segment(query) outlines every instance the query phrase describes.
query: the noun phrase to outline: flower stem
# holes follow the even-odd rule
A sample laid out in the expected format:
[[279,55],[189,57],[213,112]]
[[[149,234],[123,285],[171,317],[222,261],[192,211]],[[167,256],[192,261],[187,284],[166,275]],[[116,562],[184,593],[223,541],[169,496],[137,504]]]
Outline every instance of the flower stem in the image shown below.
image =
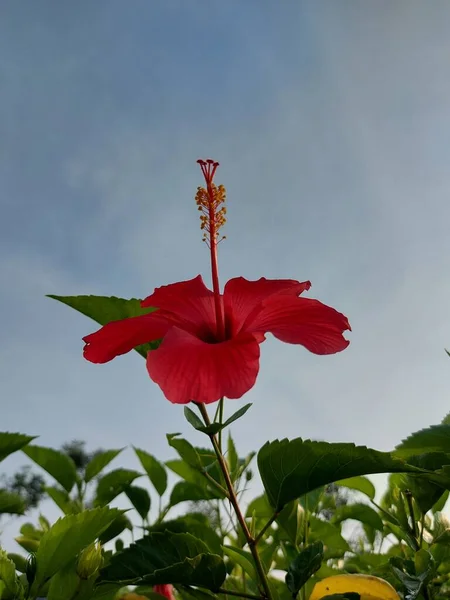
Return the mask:
[[[258,574],[265,598],[268,600],[272,600],[272,595],[268,578],[258,552],[255,539],[251,534],[248,527],[239,505],[236,494],[225,459],[224,459],[215,435],[211,434],[210,438],[226,483],[229,494],[229,499],[243,532],[255,563],[256,570]],[[210,419],[204,404],[199,403],[198,406],[206,425],[210,425]]]

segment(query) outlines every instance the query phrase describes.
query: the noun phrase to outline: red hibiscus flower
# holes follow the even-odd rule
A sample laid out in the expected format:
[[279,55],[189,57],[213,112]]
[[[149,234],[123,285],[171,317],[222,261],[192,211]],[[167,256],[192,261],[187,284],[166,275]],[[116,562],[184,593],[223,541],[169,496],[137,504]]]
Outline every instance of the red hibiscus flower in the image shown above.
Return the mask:
[[173,586],[170,584],[159,584],[161,585],[157,585],[153,586],[153,591],[167,598],[167,600],[175,600],[173,592]]
[[154,307],[159,309],[152,313],[109,323],[96,332],[85,337],[84,357],[93,363],[104,363],[144,343],[162,339],[159,348],[148,353],[147,368],[151,379],[159,385],[167,399],[174,403],[185,404],[194,401],[208,404],[223,397],[237,399],[253,387],[259,370],[260,345],[265,339],[265,334],[270,333],[283,342],[302,345],[315,354],[333,354],[346,348],[349,343],[343,336],[343,332],[350,329],[347,317],[317,300],[300,297],[302,293],[310,288],[310,282],[300,282],[293,280],[270,280],[263,278],[256,281],[249,281],[241,277],[232,279],[226,283],[223,294],[219,291],[217,268],[218,229],[224,222],[224,188],[215,186],[211,181],[218,163],[201,162],[208,189],[199,188],[196,201],[202,213],[202,227],[205,231],[205,238],[211,251],[213,292],[206,287],[200,275],[193,279],[159,287],[141,303],[142,307]]

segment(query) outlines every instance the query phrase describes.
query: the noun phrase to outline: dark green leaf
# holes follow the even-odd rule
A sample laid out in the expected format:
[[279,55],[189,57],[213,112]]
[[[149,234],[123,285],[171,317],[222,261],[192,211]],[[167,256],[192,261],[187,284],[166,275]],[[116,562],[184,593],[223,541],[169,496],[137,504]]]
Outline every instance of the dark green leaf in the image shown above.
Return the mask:
[[167,474],[163,465],[154,457],[145,451],[137,448],[133,448],[140,461],[142,466],[146,472],[155,489],[160,496],[163,495],[167,487]]
[[137,478],[143,476],[135,470],[117,469],[106,474],[99,480],[96,492],[95,505],[106,505],[123,492]]
[[427,513],[445,493],[445,488],[450,489],[450,480],[447,474],[442,471],[442,467],[450,464],[450,456],[441,452],[434,452],[413,456],[408,458],[409,463],[426,470],[437,471],[432,475],[404,475],[404,481],[405,485],[412,493],[420,509],[423,514]]
[[191,467],[200,471],[203,471],[203,466],[199,455],[196,449],[186,440],[182,438],[175,437],[180,434],[167,434],[167,438],[169,445],[173,447],[178,453],[181,458]]
[[354,490],[361,492],[368,496],[373,501],[375,497],[375,487],[371,481],[367,477],[361,476],[356,476],[350,478],[344,479],[336,482],[338,485]]
[[325,549],[325,559],[339,557],[344,556],[344,553],[350,550],[348,543],[342,535],[339,527],[336,526],[331,523],[324,521],[313,515],[310,515],[309,520],[310,525],[309,540],[312,541],[322,541]]
[[246,514],[247,517],[254,517],[268,519],[273,515],[274,511],[269,502],[266,495],[263,494],[252,501],[248,506]]
[[378,513],[368,505],[360,503],[354,503],[340,506],[335,511],[331,523],[338,524],[345,520],[350,519],[356,520],[376,530],[381,531],[383,530],[383,522]]
[[84,479],[86,483],[87,483],[97,476],[123,449],[123,448],[119,449],[116,449],[98,452],[94,456],[89,462],[86,467]]
[[19,494],[11,492],[7,490],[0,490],[0,515],[3,513],[12,514],[16,514],[20,515],[24,514],[26,509],[25,502]]
[[252,405],[252,403],[247,404],[237,411],[229,418],[223,424],[222,428],[224,428],[228,426],[235,421],[242,417],[249,409]]
[[101,571],[101,578],[105,581],[120,581],[135,584],[144,584],[153,585],[167,583],[198,586],[217,591],[226,577],[226,569],[221,557],[209,554],[206,544],[190,534],[180,533],[166,533],[152,533],[133,544],[120,553],[113,555],[110,564]]
[[186,481],[197,485],[200,487],[204,487],[206,483],[204,476],[200,473],[192,468],[184,461],[180,459],[173,459],[175,460],[170,460],[165,463],[168,468],[175,473],[180,477]]
[[185,406],[184,410],[184,414],[186,419],[196,430],[204,432],[205,428],[205,424],[203,422],[194,411],[192,411],[189,407]]
[[74,598],[77,591],[79,591],[81,581],[78,575],[77,575],[75,567],[73,563],[70,563],[59,571],[51,578],[48,592],[46,600],[61,600]]
[[42,583],[76,558],[79,552],[95,540],[118,515],[121,511],[105,507],[85,511],[76,515],[69,515],[57,520],[50,530],[42,536],[36,555],[37,570],[34,586],[37,590]]
[[306,441],[298,438],[291,441],[287,440],[268,442],[261,449],[258,454],[258,466],[265,489],[272,506],[279,510],[287,503],[317,488],[342,479],[362,474],[392,472],[421,471],[400,460],[392,458],[391,454],[348,443],[334,443]]
[[150,509],[151,504],[151,500],[149,494],[147,490],[141,487],[135,486],[130,486],[125,488],[125,492],[130,501],[141,517],[142,519],[146,518]]
[[21,449],[32,441],[37,436],[29,436],[22,434],[18,433],[0,432],[0,462],[4,460],[7,456]]
[[324,557],[323,552],[323,543],[319,541],[307,546],[301,551],[290,565],[287,572],[285,581],[288,588],[294,598],[296,598],[300,590],[311,577],[317,572],[321,565]]
[[441,452],[446,454],[450,454],[450,424],[438,424],[421,430],[410,435],[395,448],[393,455],[399,458],[406,459],[411,456],[419,455],[428,453]]
[[77,479],[77,473],[75,464],[70,457],[62,452],[49,448],[29,445],[22,449],[25,454],[54,478],[57,482],[61,484],[66,491],[70,492]]
[[193,513],[185,515],[179,518],[163,522],[146,528],[149,533],[169,531],[173,533],[190,533],[197,538],[202,540],[208,547],[211,554],[223,555],[221,540],[217,534],[208,524],[206,516]]
[[188,501],[211,500],[217,496],[205,487],[201,487],[185,481],[179,482],[173,487],[170,498],[170,505],[173,506],[182,502]]
[[[141,308],[141,300],[137,299],[125,299],[114,297],[95,296],[91,295],[71,296],[65,296],[49,295],[47,296],[65,304],[83,314],[89,317],[101,325],[105,325],[110,322],[127,318],[140,316],[154,312],[157,308]],[[158,347],[161,340],[156,340],[136,347],[135,350],[146,359],[148,351]]]
[[117,516],[107,528],[103,531],[99,537],[99,540],[103,545],[110,541],[122,533],[126,529],[132,532],[133,526],[131,522],[124,513],[122,513]]

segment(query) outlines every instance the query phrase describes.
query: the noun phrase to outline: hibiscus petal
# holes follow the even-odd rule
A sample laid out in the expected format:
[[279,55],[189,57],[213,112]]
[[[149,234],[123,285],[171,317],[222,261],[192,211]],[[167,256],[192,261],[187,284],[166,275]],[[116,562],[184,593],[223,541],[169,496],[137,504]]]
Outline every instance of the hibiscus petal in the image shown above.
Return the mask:
[[91,362],[96,363],[104,363],[109,361],[119,355],[127,353],[137,346],[149,342],[157,340],[163,337],[172,325],[159,315],[159,311],[151,314],[110,322],[97,331],[84,337],[85,346],[83,352],[84,357]]
[[279,295],[264,302],[261,310],[247,329],[252,332],[269,332],[282,341],[289,343],[302,345],[315,354],[331,354],[344,350],[350,343],[343,336],[343,331],[351,329],[346,317],[334,309],[314,299],[296,298],[285,295]]
[[205,286],[202,277],[199,275],[193,279],[156,288],[153,294],[144,299],[141,303],[141,307],[158,307],[163,314],[175,324],[204,339],[214,338],[216,330],[216,317],[214,299],[214,293]]
[[259,312],[263,301],[275,295],[287,295],[298,296],[304,291],[308,290],[311,286],[310,281],[302,282],[288,279],[280,280],[271,280],[264,278],[254,281],[248,280],[242,277],[238,277],[227,282],[224,289],[224,302],[227,321],[228,332],[230,336],[234,335],[242,329],[247,319],[251,319],[255,312]]
[[167,399],[173,403],[184,404],[193,401],[204,403],[215,402],[224,396],[235,399],[240,397],[254,385],[259,369],[259,360],[260,352],[259,345],[252,334],[242,334],[231,340],[215,344],[206,343],[186,331],[173,327],[166,336],[158,349],[148,354],[147,367],[151,379],[159,385]]

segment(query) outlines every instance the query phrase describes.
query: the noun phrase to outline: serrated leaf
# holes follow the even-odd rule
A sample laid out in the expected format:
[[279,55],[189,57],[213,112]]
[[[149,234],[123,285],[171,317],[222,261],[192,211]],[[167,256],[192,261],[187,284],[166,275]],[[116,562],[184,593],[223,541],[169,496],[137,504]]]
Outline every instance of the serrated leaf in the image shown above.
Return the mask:
[[420,470],[392,457],[390,453],[377,451],[363,446],[356,446],[350,443],[334,443],[306,441],[298,438],[291,441],[287,440],[268,442],[261,449],[258,454],[258,466],[265,489],[272,506],[279,510],[287,503],[317,488],[342,479],[359,475],[374,473],[397,472],[420,472]]
[[144,488],[136,486],[128,486],[125,490],[126,494],[133,506],[140,515],[142,519],[146,518],[150,510],[151,502],[150,496],[147,490]]
[[20,515],[24,514],[26,509],[25,502],[19,494],[5,490],[0,490],[0,514],[15,514]]
[[296,598],[300,590],[305,584],[320,568],[324,557],[323,550],[323,543],[319,541],[303,548],[289,566],[285,580],[288,588],[294,598]]
[[96,453],[94,457],[90,460],[86,467],[84,479],[86,483],[90,482],[93,479],[120,453],[122,452],[124,448],[119,449],[115,449],[103,451]]
[[375,497],[375,487],[371,481],[367,477],[361,476],[356,476],[350,478],[344,479],[336,482],[338,485],[363,493],[367,496],[373,501]]
[[112,522],[121,512],[117,509],[111,509],[107,507],[85,510],[84,512],[76,515],[69,515],[57,520],[50,530],[42,536],[36,554],[36,561],[37,565],[36,576],[33,586],[37,591],[44,581],[69,564],[83,549],[94,541]]
[[77,473],[74,461],[68,456],[62,452],[50,448],[33,445],[29,445],[22,449],[25,454],[48,473],[69,493],[77,480]]
[[0,432],[0,462],[4,460],[7,456],[21,449],[32,441],[37,436],[28,436],[20,433]]
[[167,474],[163,465],[154,457],[145,451],[137,448],[133,448],[141,464],[158,494],[162,496],[166,490],[167,486]]
[[[9,558],[4,550],[0,549],[0,579],[5,585],[5,590],[15,598],[19,592],[21,585],[18,580],[16,576],[16,572],[15,563]],[[19,597],[22,595],[20,593]],[[0,594],[0,598],[2,597]]]
[[197,538],[202,540],[208,547],[209,551],[213,554],[221,556],[223,552],[221,540],[217,534],[208,524],[207,517],[193,513],[194,514],[188,514],[176,519],[165,521],[155,525],[146,528],[148,533],[169,531],[173,533],[190,533]]
[[202,541],[187,533],[166,533],[152,533],[139,540],[121,552],[112,556],[111,561],[101,572],[101,580],[106,581],[118,581],[134,584],[142,584],[155,585],[165,583],[199,586],[216,591],[226,578],[226,570],[222,558],[208,553],[208,547]]
[[123,492],[136,479],[142,476],[142,474],[134,470],[122,469],[116,469],[106,474],[99,480],[96,492],[95,503],[96,506],[106,505]]
[[[67,296],[48,295],[47,297],[54,299],[74,309],[97,322],[101,325],[105,325],[110,322],[124,319],[132,317],[142,316],[154,312],[157,308],[141,308],[141,300],[137,299],[126,299],[115,297],[95,296],[91,295]],[[159,346],[161,340],[156,340],[136,347],[135,350],[146,359],[148,351],[155,349]]]
[[356,520],[376,530],[381,531],[383,530],[383,522],[379,514],[372,508],[366,504],[358,503],[349,504],[340,506],[336,509],[332,518],[332,524],[338,524],[348,519]]
[[395,457],[406,459],[411,456],[419,455],[428,453],[439,452],[450,454],[450,424],[439,424],[418,431],[410,435],[397,446],[393,453]]

